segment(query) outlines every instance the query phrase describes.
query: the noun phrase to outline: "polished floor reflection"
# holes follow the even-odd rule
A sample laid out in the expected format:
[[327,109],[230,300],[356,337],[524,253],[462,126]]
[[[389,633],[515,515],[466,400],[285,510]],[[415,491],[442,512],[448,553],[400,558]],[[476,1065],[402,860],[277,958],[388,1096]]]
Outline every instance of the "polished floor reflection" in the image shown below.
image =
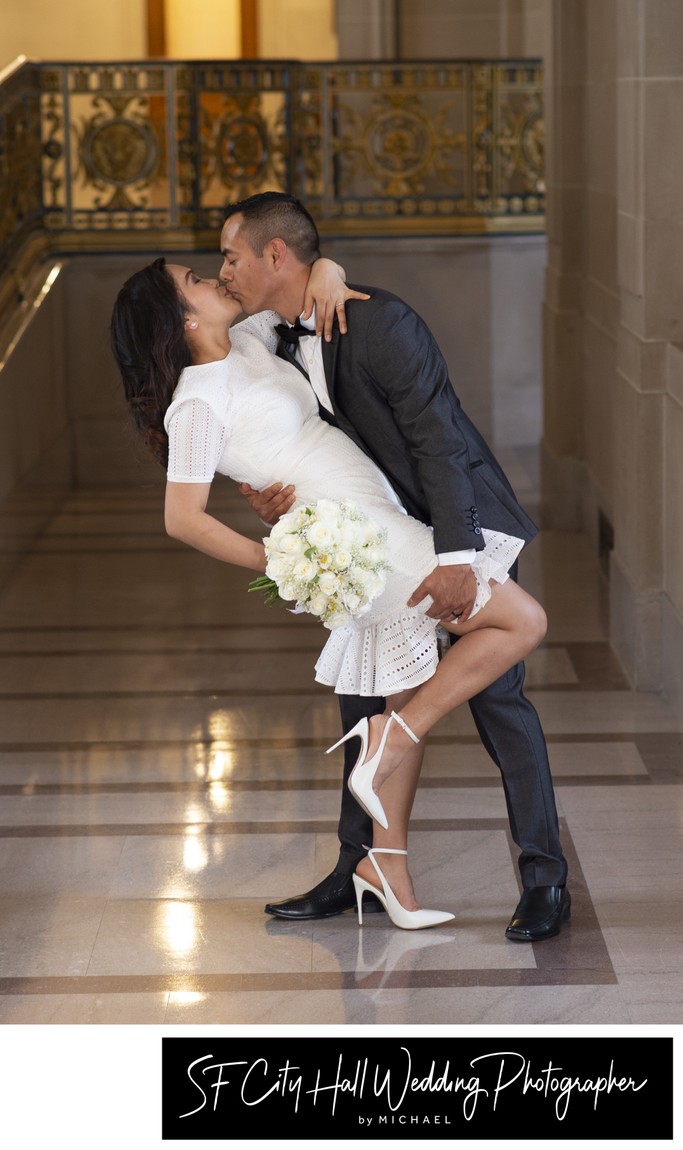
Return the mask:
[[[528,684],[548,737],[574,901],[573,922],[561,936],[535,946],[510,944],[502,933],[519,895],[499,776],[481,748],[466,708],[439,724],[430,741],[411,837],[412,865],[424,904],[453,910],[455,923],[423,933],[398,932],[383,915],[368,915],[361,930],[353,913],[320,922],[288,924],[264,916],[263,903],[304,890],[327,872],[335,859],[340,757],[321,753],[338,732],[338,712],[332,692],[313,683],[312,667],[325,635],[311,619],[273,611],[245,591],[249,577],[170,542],[163,534],[160,490],[75,492],[0,592],[0,907],[0,1023],[303,1023],[402,1024],[459,1023],[683,1023],[683,739],[662,699],[630,691],[606,642],[602,579],[586,538],[545,532],[524,557],[521,582],[541,597],[551,618],[547,641],[528,663]],[[228,483],[215,491],[215,507],[239,529],[258,533],[258,524]],[[535,490],[530,460],[513,453],[505,461],[522,496]]]

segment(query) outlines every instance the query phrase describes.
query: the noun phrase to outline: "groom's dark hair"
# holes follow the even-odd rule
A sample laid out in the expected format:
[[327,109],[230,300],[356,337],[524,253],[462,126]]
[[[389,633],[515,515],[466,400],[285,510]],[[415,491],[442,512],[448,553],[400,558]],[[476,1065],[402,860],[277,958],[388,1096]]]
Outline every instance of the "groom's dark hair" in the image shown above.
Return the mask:
[[225,220],[236,214],[242,214],[244,221],[241,232],[256,255],[261,256],[267,243],[274,238],[281,238],[301,263],[309,266],[320,257],[320,241],[316,225],[304,205],[291,194],[270,191],[253,195],[227,206]]

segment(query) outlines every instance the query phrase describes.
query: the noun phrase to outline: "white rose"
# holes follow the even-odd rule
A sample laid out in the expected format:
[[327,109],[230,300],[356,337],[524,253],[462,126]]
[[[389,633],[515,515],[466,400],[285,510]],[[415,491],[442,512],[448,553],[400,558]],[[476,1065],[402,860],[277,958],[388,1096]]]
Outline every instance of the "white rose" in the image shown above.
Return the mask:
[[307,603],[307,610],[311,613],[318,616],[322,615],[326,610],[328,606],[328,600],[321,592],[315,592],[309,599]]
[[350,617],[348,613],[340,610],[329,616],[323,625],[328,629],[332,630],[341,626],[345,625],[350,622]]
[[290,565],[287,560],[277,554],[271,554],[268,559],[266,570],[266,574],[277,582],[281,579],[288,573]]
[[339,588],[339,578],[331,571],[325,571],[320,576],[318,582],[318,588],[324,595],[329,596],[333,595]]
[[291,580],[284,580],[279,586],[279,592],[281,598],[288,601],[297,599],[298,595],[298,589],[296,583]]
[[332,558],[332,562],[336,570],[344,570],[348,568],[352,561],[352,556],[350,551],[342,548],[338,548]]
[[293,574],[296,578],[308,581],[312,579],[315,575],[317,570],[316,564],[306,557],[302,557],[294,563]]
[[302,553],[306,545],[299,534],[288,533],[278,540],[278,550],[284,554],[288,554],[292,555]]
[[311,545],[322,548],[330,548],[335,542],[335,532],[331,524],[323,522],[316,522],[311,525],[306,532],[307,538]]
[[279,539],[283,535],[286,533],[286,528],[282,520],[281,520],[272,526],[268,539],[271,544]]
[[366,589],[368,595],[372,597],[378,596],[384,589],[386,583],[386,579],[383,573],[371,573],[371,578]]
[[297,523],[298,515],[290,513],[281,517],[272,527],[270,533],[270,538],[277,540],[297,529]]
[[353,591],[347,591],[344,595],[344,604],[348,611],[352,614],[356,613],[360,607],[362,602],[362,599],[360,595]]
[[338,521],[340,512],[340,505],[335,502],[330,500],[322,499],[316,504],[315,511],[317,518],[321,521],[329,522],[332,521],[336,523]]

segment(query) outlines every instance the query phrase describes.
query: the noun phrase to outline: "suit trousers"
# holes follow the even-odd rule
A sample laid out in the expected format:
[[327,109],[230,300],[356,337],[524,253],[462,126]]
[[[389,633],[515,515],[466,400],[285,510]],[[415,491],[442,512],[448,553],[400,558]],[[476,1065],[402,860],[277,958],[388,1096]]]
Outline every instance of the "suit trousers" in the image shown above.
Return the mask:
[[[501,774],[512,838],[520,849],[518,864],[523,887],[542,885],[564,885],[567,874],[567,864],[561,847],[557,812],[545,738],[537,712],[524,693],[525,665],[521,662],[468,702],[481,741]],[[350,874],[372,842],[372,823],[348,789],[348,778],[358,756],[358,741],[344,744],[344,781],[339,825],[340,853],[337,869]],[[386,700],[377,697],[339,696],[343,732],[347,732],[361,717],[383,713]]]

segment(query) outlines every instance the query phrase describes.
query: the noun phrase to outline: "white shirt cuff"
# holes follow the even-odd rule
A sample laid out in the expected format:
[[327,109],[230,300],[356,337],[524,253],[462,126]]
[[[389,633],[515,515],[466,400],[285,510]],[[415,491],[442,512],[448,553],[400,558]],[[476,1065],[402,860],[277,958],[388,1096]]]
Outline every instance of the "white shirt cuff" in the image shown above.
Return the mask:
[[437,558],[439,565],[452,565],[471,564],[475,560],[477,553],[476,549],[468,549],[466,550],[438,554]]

